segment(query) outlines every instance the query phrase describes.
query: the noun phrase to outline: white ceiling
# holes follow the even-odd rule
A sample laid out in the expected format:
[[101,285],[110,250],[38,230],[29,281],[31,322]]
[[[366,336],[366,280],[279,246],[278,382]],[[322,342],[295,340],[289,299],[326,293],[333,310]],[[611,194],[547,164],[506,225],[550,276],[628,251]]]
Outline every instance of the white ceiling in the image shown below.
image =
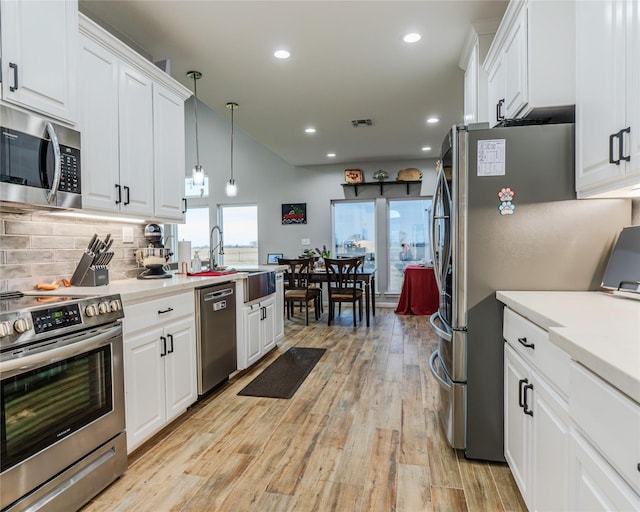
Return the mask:
[[[440,145],[448,126],[462,121],[463,97],[463,71],[457,64],[472,22],[502,17],[507,0],[391,1],[299,1],[81,0],[81,10],[104,22],[149,54],[153,60],[170,59],[172,76],[193,91],[193,83],[185,74],[194,68],[204,75],[198,82],[198,98],[221,115],[230,118],[226,103],[232,100],[240,104],[234,115],[235,124],[294,166],[438,157]],[[410,46],[401,39],[407,32],[420,32],[422,40]],[[273,52],[283,46],[293,54],[286,62],[273,57]],[[351,119],[373,118],[374,126],[352,128]],[[425,124],[428,116],[440,117],[438,125]],[[303,132],[308,125],[318,130],[312,136]],[[327,158],[327,152],[336,152],[336,158]],[[422,146],[431,146],[431,152],[421,151]]]

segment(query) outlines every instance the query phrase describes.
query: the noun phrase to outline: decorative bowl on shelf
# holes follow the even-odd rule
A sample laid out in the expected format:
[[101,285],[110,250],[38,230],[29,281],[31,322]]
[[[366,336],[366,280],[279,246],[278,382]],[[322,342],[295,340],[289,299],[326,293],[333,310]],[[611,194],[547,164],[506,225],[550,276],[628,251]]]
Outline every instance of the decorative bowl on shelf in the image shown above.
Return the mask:
[[373,177],[374,179],[379,181],[383,181],[388,178],[388,173],[382,170],[380,170],[375,172],[374,171]]

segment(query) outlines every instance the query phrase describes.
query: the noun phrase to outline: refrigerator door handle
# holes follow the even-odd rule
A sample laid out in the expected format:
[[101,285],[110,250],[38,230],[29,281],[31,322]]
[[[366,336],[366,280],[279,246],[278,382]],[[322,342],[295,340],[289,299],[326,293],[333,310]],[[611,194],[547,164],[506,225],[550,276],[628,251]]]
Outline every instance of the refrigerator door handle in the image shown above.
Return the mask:
[[439,351],[437,350],[432,353],[430,359],[429,364],[431,372],[434,377],[442,387],[448,390],[451,390],[452,386],[440,376],[435,366],[437,358],[439,361]]
[[437,325],[436,326],[436,321],[442,323],[439,312],[437,312],[431,315],[429,320],[432,327],[436,334],[441,338],[449,342],[453,341],[452,340],[452,333],[446,331],[441,328]]

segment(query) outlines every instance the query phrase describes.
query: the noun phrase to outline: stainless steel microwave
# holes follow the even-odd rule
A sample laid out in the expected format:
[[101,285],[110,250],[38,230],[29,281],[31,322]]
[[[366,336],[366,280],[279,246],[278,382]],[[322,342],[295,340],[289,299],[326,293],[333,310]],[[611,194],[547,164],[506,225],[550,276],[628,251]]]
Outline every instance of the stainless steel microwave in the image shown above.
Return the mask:
[[2,105],[0,105],[0,206],[3,210],[58,209],[78,209],[82,207],[81,180],[80,133],[37,116]]

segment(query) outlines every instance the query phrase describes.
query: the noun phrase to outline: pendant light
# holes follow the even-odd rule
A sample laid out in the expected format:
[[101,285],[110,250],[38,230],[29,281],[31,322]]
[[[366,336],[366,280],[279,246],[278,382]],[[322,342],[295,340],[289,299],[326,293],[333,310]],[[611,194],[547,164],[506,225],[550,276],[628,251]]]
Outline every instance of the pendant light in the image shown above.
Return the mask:
[[231,140],[230,163],[231,163],[230,170],[230,178],[226,185],[226,195],[230,197],[235,197],[237,194],[237,186],[233,176],[233,159],[234,127],[234,111],[238,108],[238,104],[234,102],[228,102],[226,105],[227,108],[231,110]]
[[185,75],[189,78],[193,79],[194,85],[194,99],[195,127],[196,157],[196,164],[192,170],[192,177],[194,186],[202,186],[204,183],[204,168],[200,165],[199,156],[198,129],[198,119],[197,106],[198,102],[197,95],[197,88],[196,81],[202,77],[202,73],[198,71],[190,71]]

